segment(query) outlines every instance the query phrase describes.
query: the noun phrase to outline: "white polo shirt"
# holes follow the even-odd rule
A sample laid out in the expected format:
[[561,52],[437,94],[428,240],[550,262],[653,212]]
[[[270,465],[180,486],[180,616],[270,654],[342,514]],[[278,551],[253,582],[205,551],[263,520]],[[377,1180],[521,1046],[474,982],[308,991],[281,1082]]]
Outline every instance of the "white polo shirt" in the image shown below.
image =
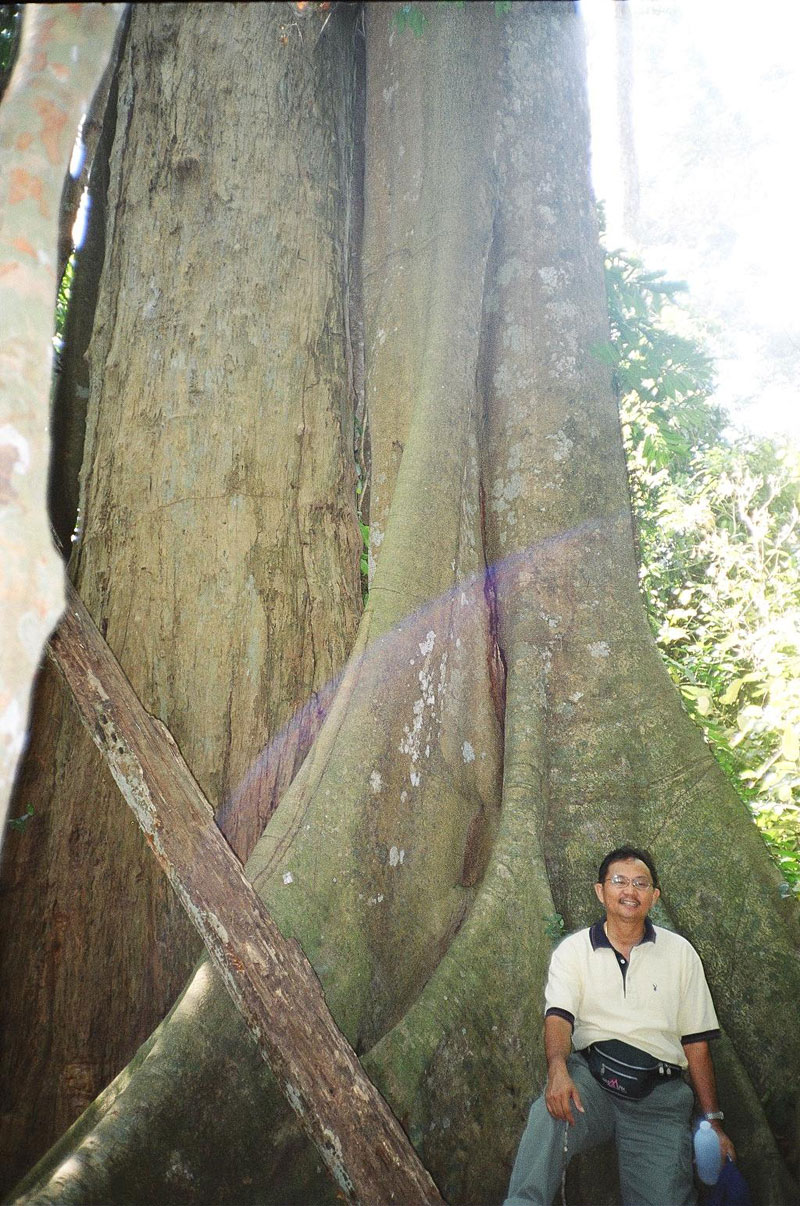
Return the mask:
[[660,1059],[685,1068],[688,1062],[681,1043],[704,1040],[719,1036],[718,1021],[699,956],[688,941],[676,933],[654,925],[647,918],[644,939],[631,950],[629,961],[611,946],[601,922],[564,938],[552,955],[546,991],[546,1014],[561,1016],[573,1024],[573,1047],[580,1051],[596,1041],[620,1039]]

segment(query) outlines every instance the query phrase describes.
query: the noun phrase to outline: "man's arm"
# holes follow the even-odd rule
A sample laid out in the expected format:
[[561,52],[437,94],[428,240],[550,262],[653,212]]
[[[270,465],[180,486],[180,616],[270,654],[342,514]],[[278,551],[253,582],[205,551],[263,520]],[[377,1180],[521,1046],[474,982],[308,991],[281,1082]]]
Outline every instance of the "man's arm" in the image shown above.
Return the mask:
[[574,1125],[575,1121],[571,1107],[573,1102],[578,1111],[584,1112],[578,1090],[566,1067],[566,1060],[571,1050],[572,1026],[565,1018],[552,1014],[545,1017],[545,1051],[548,1067],[548,1078],[545,1090],[545,1104],[551,1116]]
[[[683,1044],[689,1067],[689,1074],[702,1111],[706,1113],[719,1111],[714,1069],[708,1041],[700,1040]],[[737,1159],[734,1146],[722,1128],[719,1120],[712,1120],[711,1124],[717,1134],[722,1152],[723,1160],[729,1156],[732,1160]]]

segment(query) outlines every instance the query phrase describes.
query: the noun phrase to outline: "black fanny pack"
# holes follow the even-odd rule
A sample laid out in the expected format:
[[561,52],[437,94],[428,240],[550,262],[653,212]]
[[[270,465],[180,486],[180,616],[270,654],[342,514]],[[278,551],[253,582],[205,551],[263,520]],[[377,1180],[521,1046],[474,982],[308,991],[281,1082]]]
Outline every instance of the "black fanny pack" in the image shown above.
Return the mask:
[[658,1084],[680,1076],[682,1070],[677,1066],[657,1059],[649,1054],[619,1040],[608,1040],[593,1044],[582,1052],[595,1079],[610,1093],[620,1098],[639,1100],[647,1096]]

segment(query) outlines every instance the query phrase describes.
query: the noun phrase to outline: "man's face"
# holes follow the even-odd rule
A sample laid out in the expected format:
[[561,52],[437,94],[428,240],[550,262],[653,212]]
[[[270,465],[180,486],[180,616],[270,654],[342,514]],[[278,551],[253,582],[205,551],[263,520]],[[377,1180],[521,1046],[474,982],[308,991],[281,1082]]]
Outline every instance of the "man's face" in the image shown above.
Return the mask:
[[[643,922],[652,906],[660,895],[659,889],[651,887],[643,888],[635,886],[634,882],[645,881],[652,886],[652,877],[645,863],[635,858],[610,864],[603,884],[595,884],[595,889],[598,899],[605,909],[607,917],[624,922],[639,921]],[[616,886],[611,880],[617,876],[622,877],[629,882]]]

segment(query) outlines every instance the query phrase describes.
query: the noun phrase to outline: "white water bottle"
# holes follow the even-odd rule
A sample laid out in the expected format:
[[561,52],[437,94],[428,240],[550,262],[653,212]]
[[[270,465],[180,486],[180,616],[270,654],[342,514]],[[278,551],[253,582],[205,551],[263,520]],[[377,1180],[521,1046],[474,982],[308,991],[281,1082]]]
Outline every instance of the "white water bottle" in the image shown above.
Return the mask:
[[694,1134],[694,1149],[697,1172],[700,1179],[706,1185],[715,1185],[720,1175],[722,1161],[722,1156],[719,1138],[708,1120],[702,1120]]

